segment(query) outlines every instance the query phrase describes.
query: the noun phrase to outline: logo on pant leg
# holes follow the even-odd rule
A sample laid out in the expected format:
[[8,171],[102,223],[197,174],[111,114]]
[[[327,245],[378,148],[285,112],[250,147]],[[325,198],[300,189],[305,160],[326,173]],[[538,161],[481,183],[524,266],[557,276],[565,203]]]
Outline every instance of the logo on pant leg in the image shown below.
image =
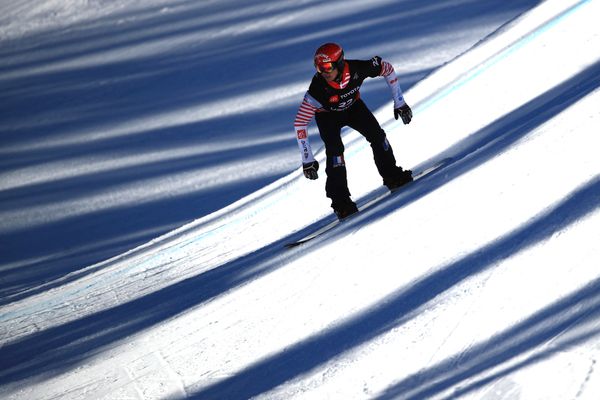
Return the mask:
[[345,162],[344,157],[343,155],[339,156],[336,156],[332,157],[332,164],[333,168],[339,167],[343,167],[345,166]]

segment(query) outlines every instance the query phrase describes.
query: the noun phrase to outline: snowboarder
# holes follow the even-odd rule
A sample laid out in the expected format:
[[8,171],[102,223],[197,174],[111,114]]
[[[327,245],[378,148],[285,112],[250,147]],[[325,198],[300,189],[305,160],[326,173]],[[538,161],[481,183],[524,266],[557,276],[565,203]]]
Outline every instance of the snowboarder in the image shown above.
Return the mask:
[[362,134],[371,145],[376,166],[385,184],[391,191],[413,180],[412,172],[397,166],[393,152],[385,133],[372,113],[361,99],[359,89],[365,78],[383,76],[391,90],[394,103],[394,116],[396,120],[400,117],[405,125],[411,122],[412,116],[411,108],[405,102],[399,83],[392,65],[376,56],[369,60],[345,60],[342,47],[335,43],[326,43],[317,49],[314,56],[314,64],[317,70],[298,110],[294,124],[298,143],[302,157],[303,171],[306,178],[313,180],[318,178],[319,164],[314,158],[309,141],[307,126],[314,115],[326,152],[326,196],[332,200],[331,206],[338,218],[342,219],[358,211],[356,204],[352,201],[347,182],[347,176],[344,158],[344,147],[341,137],[341,127],[348,126]]

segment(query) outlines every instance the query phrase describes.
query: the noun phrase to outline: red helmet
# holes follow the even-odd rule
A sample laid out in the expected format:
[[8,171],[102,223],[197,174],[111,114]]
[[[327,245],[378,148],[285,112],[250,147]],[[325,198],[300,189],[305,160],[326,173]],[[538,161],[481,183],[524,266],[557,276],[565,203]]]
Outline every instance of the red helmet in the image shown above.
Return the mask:
[[330,72],[336,68],[340,71],[343,67],[344,63],[344,54],[343,50],[341,46],[335,43],[326,43],[319,47],[316,51],[314,57],[314,64],[316,68],[319,73],[324,72]]

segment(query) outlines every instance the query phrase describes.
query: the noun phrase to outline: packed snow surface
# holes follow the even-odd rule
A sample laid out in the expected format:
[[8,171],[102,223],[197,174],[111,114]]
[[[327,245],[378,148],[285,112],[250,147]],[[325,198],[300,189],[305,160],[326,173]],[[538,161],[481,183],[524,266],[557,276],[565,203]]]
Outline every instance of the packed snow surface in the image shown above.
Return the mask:
[[[0,5],[0,398],[5,399],[297,399],[597,399],[600,392],[600,145],[600,0],[496,1],[271,1],[1,0]],[[387,133],[400,165],[418,172],[447,159],[442,167],[310,242],[291,249],[284,247],[334,219],[324,194],[324,170],[317,182],[303,179],[291,122],[312,75],[311,52],[326,40],[342,43],[348,58],[382,57],[393,63],[415,117],[409,126],[393,120],[391,97],[383,79],[366,81],[361,92]],[[344,131],[350,189],[359,206],[384,191],[366,141],[355,131]],[[314,125],[310,137],[323,166],[324,151]]]

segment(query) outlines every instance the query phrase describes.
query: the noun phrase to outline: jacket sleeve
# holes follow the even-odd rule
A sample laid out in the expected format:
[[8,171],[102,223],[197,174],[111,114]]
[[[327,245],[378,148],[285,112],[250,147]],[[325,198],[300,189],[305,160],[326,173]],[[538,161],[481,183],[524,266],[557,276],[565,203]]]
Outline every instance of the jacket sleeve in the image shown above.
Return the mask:
[[399,82],[394,69],[390,62],[381,60],[381,71],[380,75],[384,77],[392,93],[392,97],[394,102],[394,108],[398,108],[406,104],[403,95]]
[[315,160],[310,144],[308,136],[308,125],[317,111],[322,108],[321,104],[316,100],[307,92],[306,93],[303,100],[298,110],[294,123],[294,127],[298,144],[302,159],[302,163],[307,163]]

